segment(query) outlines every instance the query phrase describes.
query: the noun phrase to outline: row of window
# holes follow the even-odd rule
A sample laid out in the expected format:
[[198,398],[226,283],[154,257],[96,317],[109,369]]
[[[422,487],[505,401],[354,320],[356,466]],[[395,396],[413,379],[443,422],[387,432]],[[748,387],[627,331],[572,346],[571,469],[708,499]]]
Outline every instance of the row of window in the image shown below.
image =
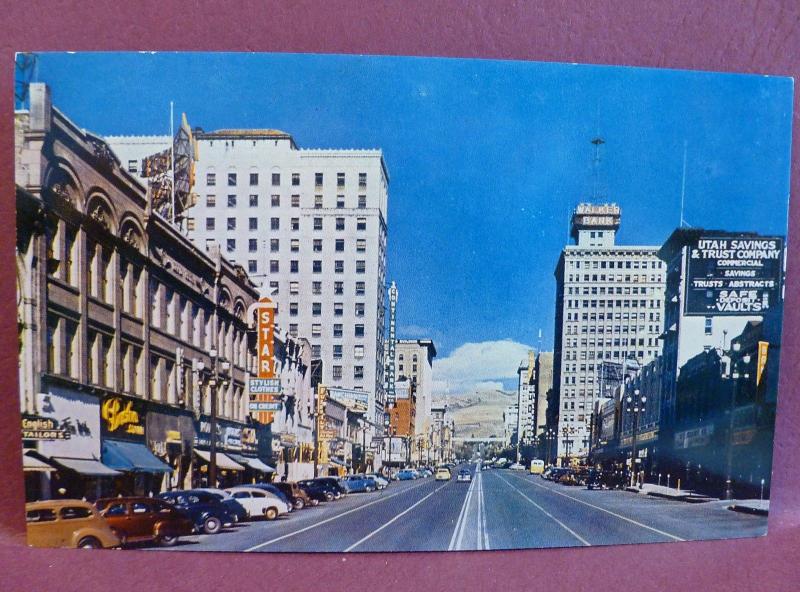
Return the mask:
[[[366,209],[367,205],[367,198],[366,194],[358,194],[356,207],[359,209]],[[236,208],[238,203],[237,194],[227,194],[227,207],[232,208]],[[206,208],[215,208],[217,202],[215,194],[206,194]],[[319,209],[323,208],[324,203],[322,194],[314,194],[314,208]],[[336,209],[344,209],[346,205],[345,197],[342,193],[336,196]],[[281,197],[278,193],[270,195],[270,205],[273,207],[280,207]],[[259,207],[259,194],[249,194],[249,207]],[[300,207],[300,194],[292,194],[290,199],[291,207]]]
[[621,361],[630,357],[643,359],[646,353],[649,358],[654,358],[661,352],[656,349],[646,351],[620,350],[585,350],[578,352],[577,350],[565,351],[562,358],[567,361],[584,360],[608,360]]
[[649,333],[660,333],[660,327],[657,325],[592,325],[589,326],[585,325],[580,326],[580,331],[577,325],[570,324],[566,326],[565,335],[589,334],[618,333],[631,333],[644,332],[646,326]]
[[[646,320],[648,313],[644,312],[618,312],[613,313],[609,312],[589,313],[585,312],[580,315],[580,320],[587,321],[624,320],[633,319]],[[660,321],[661,317],[661,312],[649,312],[649,321]],[[568,312],[566,321],[579,321],[579,313],[574,313]]]
[[[319,295],[323,294],[323,281],[313,281],[311,284],[311,293],[315,295]],[[357,297],[365,295],[365,282],[359,281],[354,283],[354,293]],[[345,292],[344,287],[345,283],[341,281],[335,281],[333,284],[333,291],[334,295],[343,295]],[[289,293],[293,295],[299,294],[300,290],[300,282],[293,281],[289,283]],[[279,289],[280,283],[277,281],[270,281],[269,285],[270,289],[270,294],[274,296],[279,294]]]
[[664,263],[660,261],[653,260],[649,261],[632,260],[619,260],[615,261],[601,260],[587,261],[573,260],[568,262],[568,267],[572,269],[663,269]]
[[568,282],[607,282],[644,283],[663,283],[664,279],[663,274],[652,274],[648,276],[647,274],[591,274],[570,274],[566,277]]
[[[280,273],[280,260],[276,259],[269,260],[269,273]],[[345,260],[334,260],[334,273],[339,274],[345,273]],[[312,273],[318,274],[323,272],[323,260],[312,260]],[[356,260],[355,271],[358,274],[366,274],[366,260]],[[300,260],[289,260],[289,273],[300,273]],[[248,272],[255,273],[258,271],[258,260],[248,260]],[[235,239],[229,239],[227,245],[227,249],[230,253],[235,250]]]
[[[269,252],[274,253],[280,252],[281,241],[277,238],[269,239]],[[334,244],[334,252],[345,252],[347,243],[346,239],[335,239]],[[357,239],[355,242],[355,251],[359,253],[366,252],[367,243],[366,239]],[[258,251],[258,239],[251,237],[248,241],[248,252],[254,253]],[[312,248],[313,252],[323,252],[323,239],[313,239]],[[300,252],[300,239],[291,239],[289,243],[290,248],[290,252]],[[236,239],[227,239],[228,251],[232,251],[236,249]]]
[[660,301],[656,300],[619,299],[599,300],[578,300],[568,299],[566,302],[566,308],[590,308],[595,309],[599,307],[621,307],[630,308],[631,306],[638,307],[660,308]]
[[[365,304],[362,302],[356,302],[354,305],[354,315],[357,317],[363,317],[365,313]],[[340,302],[335,302],[333,305],[334,316],[343,316],[344,312],[344,305]],[[295,302],[291,302],[289,305],[289,316],[297,316],[299,311],[299,303]],[[314,303],[311,310],[321,310],[321,303]],[[320,307],[316,307],[316,304],[320,304]],[[313,335],[313,329],[312,331],[312,337]]]
[[620,295],[657,295],[659,292],[659,288],[652,288],[633,286],[618,287],[608,286],[585,286],[579,287],[575,287],[568,287],[566,291],[568,295],[611,295],[615,294]]
[[[356,220],[356,231],[367,231],[367,221],[366,217],[358,217]],[[227,217],[226,222],[226,230],[233,231],[237,229],[237,217]],[[206,231],[213,231],[217,229],[216,218],[212,217],[206,217]],[[335,230],[340,231],[346,230],[345,217],[337,217],[335,220]],[[318,231],[323,230],[323,217],[313,217],[313,230]],[[273,216],[270,220],[270,230],[276,231],[280,230],[280,218]],[[255,217],[249,217],[248,222],[248,230],[253,231],[258,230],[258,219]],[[300,218],[290,218],[290,230],[295,231],[300,231]]]
[[[234,172],[227,172],[227,186],[234,187],[238,185],[238,173]],[[336,174],[336,187],[341,188],[346,187],[346,175],[343,171]],[[216,172],[206,172],[206,186],[216,186],[217,180]],[[358,187],[364,190],[367,186],[367,173],[362,172],[358,174]],[[271,186],[276,187],[281,186],[281,174],[274,171],[271,175]],[[250,186],[259,186],[259,173],[250,172],[248,177]],[[322,187],[324,180],[324,173],[318,172],[314,174],[314,183],[316,187]],[[300,173],[291,173],[291,186],[300,186]],[[129,161],[129,170],[131,164],[137,161]]]

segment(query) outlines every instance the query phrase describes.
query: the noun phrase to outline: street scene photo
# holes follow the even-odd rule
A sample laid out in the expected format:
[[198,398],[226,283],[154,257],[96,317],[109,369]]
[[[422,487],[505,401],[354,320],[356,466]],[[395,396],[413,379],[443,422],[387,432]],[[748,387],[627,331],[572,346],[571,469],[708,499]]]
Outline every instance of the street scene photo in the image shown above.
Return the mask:
[[16,277],[21,458],[30,546],[154,551],[321,552],[463,551],[568,547],[754,537],[767,535],[783,318],[793,85],[782,77],[512,61],[331,55],[204,53],[18,53],[15,57]]

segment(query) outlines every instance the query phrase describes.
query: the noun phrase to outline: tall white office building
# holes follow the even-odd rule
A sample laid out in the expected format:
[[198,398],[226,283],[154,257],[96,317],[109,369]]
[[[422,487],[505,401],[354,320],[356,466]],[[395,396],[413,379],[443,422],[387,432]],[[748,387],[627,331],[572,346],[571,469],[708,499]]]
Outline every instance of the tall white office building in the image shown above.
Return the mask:
[[621,215],[620,208],[615,204],[584,204],[577,205],[572,218],[571,233],[576,244],[566,246],[561,254],[555,273],[557,283],[555,329],[554,373],[553,382],[556,392],[553,401],[557,406],[558,456],[586,456],[589,443],[589,425],[595,401],[609,393],[602,393],[601,364],[616,364],[627,367],[645,364],[660,354],[660,337],[663,327],[665,265],[658,257],[659,246],[617,245],[615,241]]
[[[290,134],[273,129],[227,129],[210,132],[196,131],[197,155],[195,178],[196,204],[188,210],[185,225],[189,237],[200,245],[217,241],[226,257],[243,266],[264,295],[278,304],[276,319],[282,333],[306,337],[311,342],[312,356],[323,360],[323,383],[332,386],[368,392],[368,412],[375,424],[382,425],[385,399],[383,372],[388,189],[389,175],[380,149],[351,150],[299,149]],[[107,137],[125,167],[139,169],[142,157],[169,146],[168,136],[158,148],[157,137]]]

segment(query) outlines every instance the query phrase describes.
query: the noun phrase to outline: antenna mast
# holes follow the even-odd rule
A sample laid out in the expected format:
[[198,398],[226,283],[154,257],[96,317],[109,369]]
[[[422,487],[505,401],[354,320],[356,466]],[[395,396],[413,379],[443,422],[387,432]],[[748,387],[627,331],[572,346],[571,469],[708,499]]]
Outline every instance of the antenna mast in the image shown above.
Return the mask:
[[687,141],[684,139],[683,161],[681,191],[680,215],[679,226],[680,227],[688,226],[684,218],[685,195],[686,177],[687,155]]

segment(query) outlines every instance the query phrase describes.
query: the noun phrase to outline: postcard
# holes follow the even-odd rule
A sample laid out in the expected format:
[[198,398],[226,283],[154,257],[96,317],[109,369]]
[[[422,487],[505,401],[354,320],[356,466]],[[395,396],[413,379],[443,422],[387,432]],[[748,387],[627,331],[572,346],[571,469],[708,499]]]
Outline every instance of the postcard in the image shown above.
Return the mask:
[[30,546],[243,552],[352,552],[520,549],[759,537],[767,533],[785,279],[793,84],[782,77],[514,61],[327,55],[191,53],[18,53],[15,72],[16,285],[19,340],[19,393],[28,540]]

